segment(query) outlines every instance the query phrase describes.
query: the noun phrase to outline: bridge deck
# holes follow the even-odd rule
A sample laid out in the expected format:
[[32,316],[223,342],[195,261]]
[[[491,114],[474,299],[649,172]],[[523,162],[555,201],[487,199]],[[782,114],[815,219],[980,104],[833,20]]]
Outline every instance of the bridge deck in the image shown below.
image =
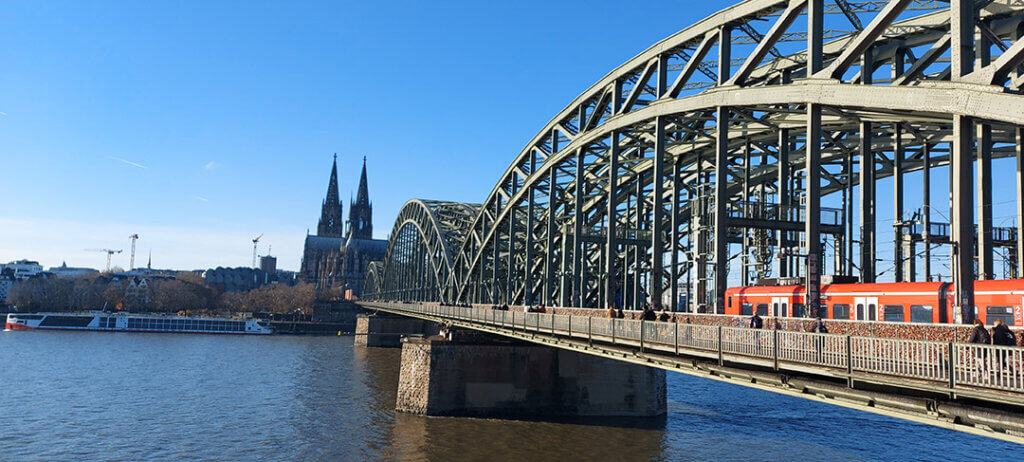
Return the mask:
[[362,302],[365,307],[547,345],[788,394],[867,411],[1016,442],[1024,444],[1024,349],[992,346],[727,327],[658,322],[399,303]]

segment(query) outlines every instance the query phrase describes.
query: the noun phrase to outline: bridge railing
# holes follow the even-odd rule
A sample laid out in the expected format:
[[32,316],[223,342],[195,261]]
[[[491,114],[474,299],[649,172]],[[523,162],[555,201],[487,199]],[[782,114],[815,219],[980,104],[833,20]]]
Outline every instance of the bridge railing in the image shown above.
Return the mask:
[[468,308],[394,303],[373,303],[389,310],[416,313],[542,335],[570,337],[645,350],[715,356],[721,361],[768,360],[776,369],[797,365],[845,372],[851,377],[857,374],[869,374],[940,383],[951,389],[969,387],[1024,392],[1024,348],[884,338],[663,322]]

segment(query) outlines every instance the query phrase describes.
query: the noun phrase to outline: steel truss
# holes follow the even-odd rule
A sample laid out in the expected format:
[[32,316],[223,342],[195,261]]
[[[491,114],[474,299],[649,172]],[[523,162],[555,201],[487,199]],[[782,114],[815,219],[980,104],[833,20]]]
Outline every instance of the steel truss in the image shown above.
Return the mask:
[[[1024,2],[1017,0],[939,2],[904,0],[862,2],[807,0],[748,0],[725,9],[652,46],[603,77],[551,119],[514,160],[481,206],[411,200],[400,213],[391,236],[387,260],[368,271],[366,288],[370,298],[599,307],[612,304],[633,307],[646,300],[685,310],[722,310],[730,259],[741,258],[742,282],[772,276],[805,278],[809,306],[814,306],[821,274],[846,275],[873,282],[877,272],[875,181],[893,177],[896,243],[911,218],[904,213],[904,175],[951,165],[952,224],[948,238],[964,321],[972,316],[974,278],[992,278],[991,159],[1015,156],[1018,165],[1017,226],[1024,224],[1021,181],[1024,71]],[[926,194],[918,219],[927,230],[932,207]],[[441,205],[459,210],[457,219],[439,220]],[[821,208],[821,198],[839,196],[840,208]],[[895,245],[897,268],[916,255],[901,255],[902,245]],[[976,169],[979,197],[976,208],[972,188]],[[914,272],[898,272],[898,279],[914,279]],[[1016,261],[1021,261],[1024,247],[1018,240]],[[795,45],[793,37],[806,37],[806,46]]]

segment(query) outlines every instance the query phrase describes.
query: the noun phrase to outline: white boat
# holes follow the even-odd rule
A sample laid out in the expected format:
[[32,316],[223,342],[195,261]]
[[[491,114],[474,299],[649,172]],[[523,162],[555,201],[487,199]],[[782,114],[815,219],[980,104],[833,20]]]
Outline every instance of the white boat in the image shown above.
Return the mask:
[[125,332],[203,333],[216,334],[239,334],[262,335],[272,334],[273,330],[268,321],[250,319],[242,320],[217,318],[170,316],[114,315],[107,313],[84,314],[66,313],[33,313],[29,314],[11,313],[7,315],[5,328],[9,330],[63,330]]

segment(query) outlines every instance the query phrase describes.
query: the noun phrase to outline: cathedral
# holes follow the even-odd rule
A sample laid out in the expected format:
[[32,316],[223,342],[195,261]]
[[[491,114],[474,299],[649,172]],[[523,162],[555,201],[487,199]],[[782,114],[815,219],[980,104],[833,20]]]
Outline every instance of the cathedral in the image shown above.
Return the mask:
[[307,233],[300,272],[301,281],[317,284],[317,289],[336,288],[351,289],[356,296],[361,295],[366,269],[370,262],[385,259],[387,240],[373,239],[372,226],[372,205],[369,199],[365,156],[355,200],[350,200],[348,220],[343,222],[343,205],[339,197],[337,162],[335,155],[326,196],[322,206],[322,211],[315,236]]

